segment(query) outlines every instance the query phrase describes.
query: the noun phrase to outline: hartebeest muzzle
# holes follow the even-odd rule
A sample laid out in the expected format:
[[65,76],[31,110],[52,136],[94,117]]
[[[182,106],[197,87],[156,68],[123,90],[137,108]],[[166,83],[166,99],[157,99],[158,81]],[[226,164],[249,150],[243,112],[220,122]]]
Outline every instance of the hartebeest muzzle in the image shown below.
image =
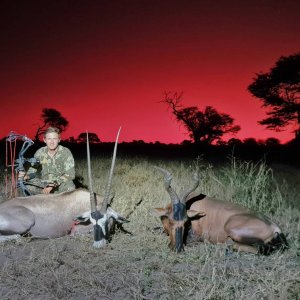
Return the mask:
[[179,202],[173,204],[173,218],[175,223],[176,221],[177,225],[175,231],[175,248],[176,252],[180,252],[185,249],[184,248],[183,243],[184,223],[186,220],[186,208],[184,203]]

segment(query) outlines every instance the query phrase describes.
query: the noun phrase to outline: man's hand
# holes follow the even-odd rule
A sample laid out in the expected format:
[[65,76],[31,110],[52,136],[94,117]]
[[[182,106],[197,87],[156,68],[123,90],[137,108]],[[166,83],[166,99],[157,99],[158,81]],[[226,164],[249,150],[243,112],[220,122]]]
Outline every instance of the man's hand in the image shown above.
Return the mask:
[[27,173],[23,171],[19,171],[18,174],[18,180],[27,180],[28,179],[28,175],[25,174]]
[[53,183],[51,183],[47,185],[42,191],[43,194],[47,194],[51,193],[51,191],[57,186]]
[[46,187],[42,190],[43,195],[44,194],[48,194],[52,192],[50,191],[52,191],[54,187],[50,186],[48,186]]

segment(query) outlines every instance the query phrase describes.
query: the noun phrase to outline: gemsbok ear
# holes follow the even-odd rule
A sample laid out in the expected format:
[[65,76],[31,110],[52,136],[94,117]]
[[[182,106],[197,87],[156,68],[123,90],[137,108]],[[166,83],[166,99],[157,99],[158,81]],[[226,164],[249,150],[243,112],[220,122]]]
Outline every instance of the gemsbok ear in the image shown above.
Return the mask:
[[115,211],[110,207],[107,208],[107,213],[108,217],[112,217],[117,222],[121,224],[122,223],[127,223],[131,221],[128,220],[124,217],[123,217]]
[[189,218],[202,217],[206,215],[204,212],[201,212],[193,210],[187,210],[187,214]]
[[168,214],[168,210],[164,208],[153,208],[153,212],[157,215],[161,217],[169,215]]
[[90,216],[91,212],[89,211],[84,212],[83,214],[79,215],[74,218],[75,221],[85,222],[90,219]]

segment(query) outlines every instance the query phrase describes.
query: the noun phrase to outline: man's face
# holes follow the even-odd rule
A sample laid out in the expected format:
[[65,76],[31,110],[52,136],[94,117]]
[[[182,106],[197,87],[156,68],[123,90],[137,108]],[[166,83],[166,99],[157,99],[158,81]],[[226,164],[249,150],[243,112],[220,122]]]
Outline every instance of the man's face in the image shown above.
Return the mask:
[[60,138],[58,134],[56,133],[47,133],[44,139],[44,141],[46,144],[49,150],[55,150],[57,148],[60,141]]

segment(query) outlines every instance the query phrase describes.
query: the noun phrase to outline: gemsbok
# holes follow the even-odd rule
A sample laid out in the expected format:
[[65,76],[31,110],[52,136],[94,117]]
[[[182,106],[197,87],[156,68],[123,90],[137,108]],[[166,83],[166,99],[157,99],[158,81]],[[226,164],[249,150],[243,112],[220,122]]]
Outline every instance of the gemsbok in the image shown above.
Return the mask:
[[89,159],[89,147],[88,150],[88,170],[90,190],[80,188],[73,191],[65,192],[58,194],[41,194],[24,197],[18,197],[5,201],[0,204],[0,240],[8,240],[17,238],[23,235],[29,235],[36,238],[56,238],[69,234],[74,227],[75,220],[82,220],[86,223],[89,218],[94,226],[94,247],[99,248],[105,246],[108,240],[110,232],[117,221],[119,223],[129,222],[110,207],[110,191],[112,183],[112,177],[116,156],[116,148],[120,129],[116,139],[108,182],[106,186],[104,197],[95,194],[91,187],[91,171]]
[[261,213],[254,212],[243,206],[231,202],[214,199],[202,194],[191,196],[199,184],[199,178],[196,172],[193,177],[194,183],[192,187],[184,193],[181,199],[171,186],[172,174],[168,171],[159,167],[154,167],[164,173],[164,182],[165,188],[171,198],[171,202],[164,208],[154,208],[155,212],[160,216],[164,229],[170,239],[169,247],[177,252],[184,250],[184,244],[207,241],[213,244],[222,243],[226,243],[229,249],[267,255],[278,249],[284,250],[288,248],[288,244],[285,236],[277,224],[273,222],[266,216]]

